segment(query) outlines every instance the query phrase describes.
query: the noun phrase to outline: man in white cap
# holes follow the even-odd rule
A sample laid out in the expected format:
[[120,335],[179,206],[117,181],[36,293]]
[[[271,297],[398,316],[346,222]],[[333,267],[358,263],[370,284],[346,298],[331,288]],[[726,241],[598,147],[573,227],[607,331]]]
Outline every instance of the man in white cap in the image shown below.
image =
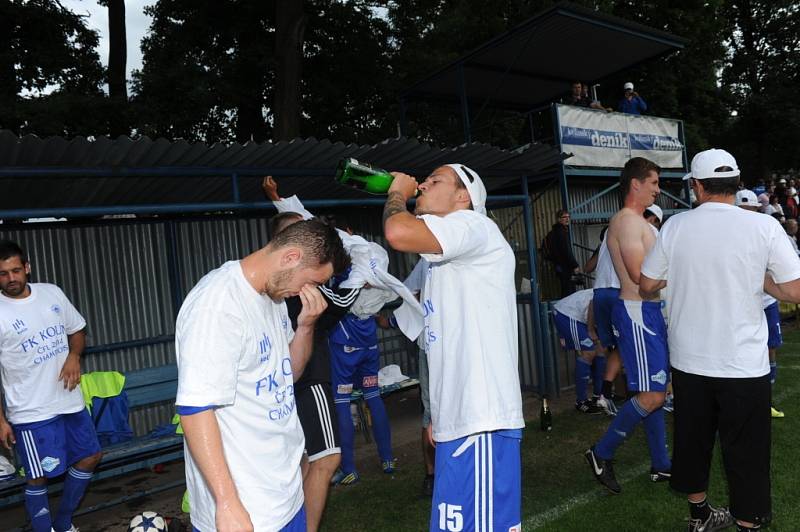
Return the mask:
[[663,222],[663,211],[657,204],[653,204],[646,209],[643,214],[644,217],[651,226],[657,230],[659,230]]
[[[395,172],[384,210],[384,230],[387,241],[395,250],[420,254],[430,263],[421,295],[425,310],[425,326],[422,333],[429,364],[431,423],[429,433],[436,444],[434,489],[430,531],[475,530],[521,530],[521,475],[520,452],[521,430],[524,426],[518,371],[518,346],[514,254],[496,224],[485,214],[486,189],[477,173],[462,164],[449,164],[438,168],[419,185],[412,176]],[[407,211],[406,203],[418,191],[415,216]]]
[[[696,209],[673,216],[660,233],[641,270],[640,295],[650,299],[668,284],[669,344],[675,400],[674,448],[671,487],[687,494],[690,510],[689,531],[719,530],[731,525],[735,517],[738,530],[755,530],[771,519],[770,482],[770,395],[767,324],[762,307],[763,290],[783,301],[800,302],[800,260],[791,248],[779,223],[774,219],[733,206],[740,173],[734,157],[724,150],[712,149],[696,154],[687,177],[701,204]],[[706,500],[712,452],[719,433],[730,494],[730,510],[711,507]]]
[[624,94],[619,103],[619,112],[628,114],[639,115],[647,111],[647,104],[635,90],[632,82],[626,82],[624,85]]

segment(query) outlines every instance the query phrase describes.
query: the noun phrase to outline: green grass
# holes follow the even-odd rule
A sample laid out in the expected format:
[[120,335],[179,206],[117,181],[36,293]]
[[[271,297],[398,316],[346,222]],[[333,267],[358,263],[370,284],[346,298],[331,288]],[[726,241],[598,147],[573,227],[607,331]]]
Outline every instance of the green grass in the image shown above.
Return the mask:
[[[562,531],[673,531],[685,529],[688,512],[684,496],[671,491],[665,483],[654,484],[648,480],[649,456],[642,427],[620,448],[616,458],[615,470],[623,488],[622,495],[611,495],[596,483],[582,457],[582,452],[601,436],[608,424],[606,416],[587,416],[568,410],[555,416],[553,433],[541,433],[535,423],[530,423],[523,435],[522,460],[522,496],[523,530]],[[418,496],[423,475],[418,447],[409,448],[401,459],[402,468],[391,480],[378,472],[365,474],[358,485],[333,490],[323,522],[322,531],[427,531],[431,502]],[[800,521],[800,507],[796,504],[800,469],[795,452],[800,446],[800,408],[796,407],[800,393],[800,330],[785,331],[784,346],[778,351],[779,371],[774,395],[776,404],[786,413],[786,417],[773,421],[772,487],[773,521],[770,531],[797,531]],[[727,488],[717,446],[713,467],[709,500],[716,505],[727,505]],[[668,429],[671,433],[671,416],[668,416]]]

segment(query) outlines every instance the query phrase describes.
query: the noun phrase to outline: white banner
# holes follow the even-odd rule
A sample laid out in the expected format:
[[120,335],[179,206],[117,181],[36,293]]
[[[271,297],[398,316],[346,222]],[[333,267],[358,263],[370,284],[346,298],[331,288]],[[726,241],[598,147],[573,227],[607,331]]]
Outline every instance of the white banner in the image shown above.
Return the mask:
[[679,121],[654,117],[615,113],[563,105],[557,105],[562,152],[574,154],[564,162],[570,166],[621,168],[632,157],[644,157],[664,168],[674,169],[683,167],[683,146],[679,138]]

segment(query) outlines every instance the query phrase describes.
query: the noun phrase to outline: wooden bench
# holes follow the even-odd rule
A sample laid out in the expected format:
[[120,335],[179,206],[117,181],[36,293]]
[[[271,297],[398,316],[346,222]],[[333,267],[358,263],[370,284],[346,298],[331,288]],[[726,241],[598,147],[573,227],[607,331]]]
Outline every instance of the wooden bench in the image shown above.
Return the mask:
[[[129,441],[109,446],[103,449],[104,455],[93,476],[93,481],[114,477],[138,470],[151,468],[158,464],[183,458],[183,436],[178,433],[155,437],[147,435],[136,437]],[[173,364],[163,366],[148,368],[127,373],[123,391],[127,393],[129,410],[165,402],[174,403],[177,390],[177,366]],[[24,501],[23,488],[26,479],[20,477],[0,483],[0,509]],[[61,483],[52,483],[49,487],[50,494],[61,490]]]
[[[356,405],[358,416],[358,429],[362,432],[367,443],[371,442],[371,437],[369,428],[371,425],[370,417],[367,411],[366,404],[361,390],[356,390],[351,395],[351,403]],[[409,378],[400,382],[380,387],[380,393],[382,397],[419,387],[419,380],[415,378]]]

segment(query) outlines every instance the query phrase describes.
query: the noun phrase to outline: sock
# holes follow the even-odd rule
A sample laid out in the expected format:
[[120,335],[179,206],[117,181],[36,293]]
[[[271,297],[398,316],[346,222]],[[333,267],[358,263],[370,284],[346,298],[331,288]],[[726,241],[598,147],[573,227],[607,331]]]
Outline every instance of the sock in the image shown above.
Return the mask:
[[691,519],[699,519],[703,521],[707,519],[710,514],[710,508],[707,502],[707,497],[703,501],[696,503],[689,501],[690,513]]
[[590,363],[580,357],[576,357],[575,374],[576,402],[584,402],[587,398],[587,386],[590,376],[592,368]]
[[774,385],[776,381],[777,371],[777,362],[771,362],[769,363],[770,367],[770,385]]
[[607,460],[612,459],[616,450],[622,443],[633,431],[636,427],[648,414],[639,404],[636,397],[625,403],[620,409],[618,413],[603,436],[595,446],[595,451],[598,457]]
[[335,405],[340,436],[341,460],[341,469],[346,475],[355,471],[354,456],[354,430],[352,418],[350,410],[350,403],[348,399],[342,402],[336,402]]
[[62,496],[58,511],[53,522],[53,527],[57,532],[66,531],[70,529],[72,525],[72,516],[84,494],[93,474],[91,471],[83,471],[71,466],[65,476]]
[[47,485],[37,486],[28,485],[25,489],[24,494],[25,506],[30,519],[33,532],[50,532],[52,527],[51,516],[49,509]]
[[365,392],[366,401],[371,413],[372,421],[373,434],[381,461],[391,461],[393,458],[391,443],[391,431],[388,416],[379,390],[375,388],[374,395],[370,392]]
[[663,408],[658,408],[643,419],[644,428],[646,432],[647,440],[651,458],[651,465],[657,471],[665,472],[671,470],[671,462],[667,452],[666,433],[666,427]]
[[601,395],[603,392],[604,377],[606,369],[606,362],[607,360],[605,356],[596,356],[593,360],[592,370],[593,390],[595,396]]
[[602,380],[602,395],[609,400],[613,399],[613,381]]

